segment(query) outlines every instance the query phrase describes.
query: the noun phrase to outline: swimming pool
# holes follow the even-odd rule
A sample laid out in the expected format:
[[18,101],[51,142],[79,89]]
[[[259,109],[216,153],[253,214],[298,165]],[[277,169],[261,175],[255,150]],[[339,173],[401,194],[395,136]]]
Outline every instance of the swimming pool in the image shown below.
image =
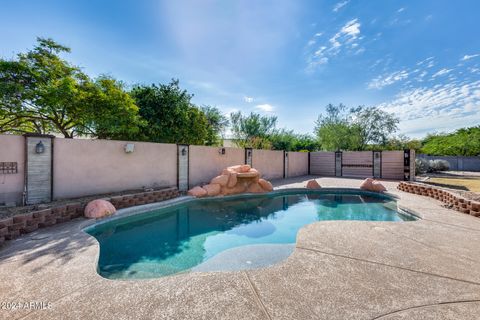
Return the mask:
[[[148,212],[104,222],[88,227],[85,231],[96,238],[100,245],[100,254],[98,264],[99,275],[112,279],[129,278],[153,278],[195,269],[221,253],[245,246],[272,244],[294,244],[298,230],[302,227],[315,221],[328,220],[404,221],[415,220],[412,216],[398,212],[395,201],[390,197],[357,191],[352,192],[304,191],[294,191],[262,195],[233,197],[214,199],[199,199]],[[274,256],[276,246],[271,251]]]

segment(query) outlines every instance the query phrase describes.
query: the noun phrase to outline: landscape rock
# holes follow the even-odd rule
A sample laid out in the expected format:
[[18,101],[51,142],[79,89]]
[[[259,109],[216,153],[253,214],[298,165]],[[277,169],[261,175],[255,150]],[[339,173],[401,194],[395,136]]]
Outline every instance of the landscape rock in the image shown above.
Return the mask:
[[307,182],[306,187],[308,189],[319,189],[322,187],[319,184],[316,180],[312,179]]
[[360,189],[368,191],[379,192],[383,192],[387,190],[383,184],[371,178],[368,178],[364,180],[360,186]]
[[258,183],[262,188],[264,190],[268,192],[273,191],[273,187],[271,183],[268,181],[263,179],[259,179]]
[[372,182],[373,184],[373,179],[371,178],[367,178],[361,183],[360,188],[360,189],[370,191],[372,191],[373,187]]
[[229,179],[227,185],[227,187],[232,188],[236,185],[238,180],[237,179],[237,174],[236,172],[232,172],[230,173],[229,174]]
[[223,175],[223,174],[213,178],[210,183],[213,184],[219,184],[221,186],[226,186],[228,184],[229,178],[230,175]]
[[232,188],[228,188],[222,189],[222,194],[227,195],[238,194],[246,192],[247,187],[243,184],[238,184]]
[[251,183],[247,189],[247,192],[252,193],[262,193],[266,191],[257,183]]
[[200,198],[200,197],[204,197],[207,196],[207,191],[201,187],[200,186],[196,186],[188,191],[188,195]]
[[84,216],[88,218],[94,218],[96,219],[101,218],[112,215],[116,212],[116,208],[108,201],[102,199],[98,199],[96,200],[90,201],[85,208],[84,212]]
[[220,194],[221,188],[220,184],[209,184],[202,187],[202,188],[207,191],[207,196],[215,196]]
[[202,187],[199,186],[195,187],[188,191],[189,195],[197,197],[216,196],[229,195],[243,193],[247,192],[252,193],[262,193],[272,191],[273,187],[271,183],[263,179],[260,179],[261,173],[249,165],[242,164],[228,167],[222,170],[221,174],[211,179],[210,183]]
[[377,181],[373,181],[372,184],[373,191],[379,192],[383,192],[387,191],[386,187],[381,183]]

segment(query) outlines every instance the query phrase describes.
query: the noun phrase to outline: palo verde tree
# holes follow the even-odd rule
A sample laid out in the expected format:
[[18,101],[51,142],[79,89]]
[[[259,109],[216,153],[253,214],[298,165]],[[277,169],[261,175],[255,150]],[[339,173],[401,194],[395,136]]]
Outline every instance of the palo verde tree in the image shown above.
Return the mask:
[[366,150],[373,145],[382,149],[387,147],[389,141],[389,137],[398,130],[399,119],[393,115],[376,107],[365,107],[361,106],[356,108],[347,109],[345,105],[341,104],[337,106],[330,104],[326,106],[326,114],[320,115],[316,123],[315,132],[320,143],[321,149],[333,151],[338,150]]
[[309,135],[305,134],[298,134],[291,130],[281,129],[275,131],[269,138],[273,150],[299,151],[314,151],[318,149],[318,143],[315,138]]
[[354,132],[356,128],[353,128],[349,120],[348,114],[346,111],[346,106],[340,104],[337,106],[330,104],[326,106],[326,113],[319,116],[316,122],[315,130],[321,149],[329,151],[344,150],[350,150],[355,149],[355,147],[358,143]]
[[258,149],[271,149],[272,145],[270,139],[271,135],[275,132],[277,120],[277,117],[273,116],[262,116],[259,114],[253,112],[248,115],[244,115],[239,111],[230,114],[231,129],[235,144],[239,147],[245,148],[246,147],[250,147]]
[[69,48],[59,44],[51,39],[38,38],[36,46],[28,52],[18,54],[16,59],[10,60],[0,59],[0,132],[7,133],[25,133],[29,132],[46,133],[62,133],[66,139],[79,135],[85,135],[102,138],[125,138],[130,137],[138,131],[138,110],[133,101],[123,89],[123,85],[112,78],[102,77],[93,81],[77,67],[72,65],[61,58],[59,54],[71,52]]

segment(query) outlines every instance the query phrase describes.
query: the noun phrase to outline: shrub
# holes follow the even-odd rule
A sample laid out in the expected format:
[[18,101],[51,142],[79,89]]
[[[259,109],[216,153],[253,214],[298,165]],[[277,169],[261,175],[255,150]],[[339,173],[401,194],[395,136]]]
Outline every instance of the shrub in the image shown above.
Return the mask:
[[416,158],[415,161],[415,173],[418,174],[422,174],[428,172],[430,168],[428,160],[420,158]]
[[442,171],[446,171],[449,170],[450,166],[448,161],[439,159],[435,159],[437,160],[430,160],[429,162],[430,172]]

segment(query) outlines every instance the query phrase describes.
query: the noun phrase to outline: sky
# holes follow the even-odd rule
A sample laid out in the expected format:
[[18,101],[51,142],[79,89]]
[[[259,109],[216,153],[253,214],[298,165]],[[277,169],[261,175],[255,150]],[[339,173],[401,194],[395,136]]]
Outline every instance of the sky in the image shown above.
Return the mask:
[[399,132],[413,138],[423,137],[429,132],[449,132],[458,128],[480,124],[480,40],[478,23],[480,16],[480,0],[423,0],[419,1],[379,0],[364,1],[356,0],[325,1],[279,0],[198,0],[50,1],[0,0],[0,57],[10,58],[33,47],[36,37],[50,37],[72,49],[67,59],[93,77],[104,74],[123,80],[127,85],[161,83],[167,83],[173,78],[178,78],[182,87],[194,94],[193,103],[215,106],[227,114],[234,111],[253,112],[278,116],[278,125],[302,133],[313,133],[315,121],[329,103],[335,104],[377,106],[400,117]]

